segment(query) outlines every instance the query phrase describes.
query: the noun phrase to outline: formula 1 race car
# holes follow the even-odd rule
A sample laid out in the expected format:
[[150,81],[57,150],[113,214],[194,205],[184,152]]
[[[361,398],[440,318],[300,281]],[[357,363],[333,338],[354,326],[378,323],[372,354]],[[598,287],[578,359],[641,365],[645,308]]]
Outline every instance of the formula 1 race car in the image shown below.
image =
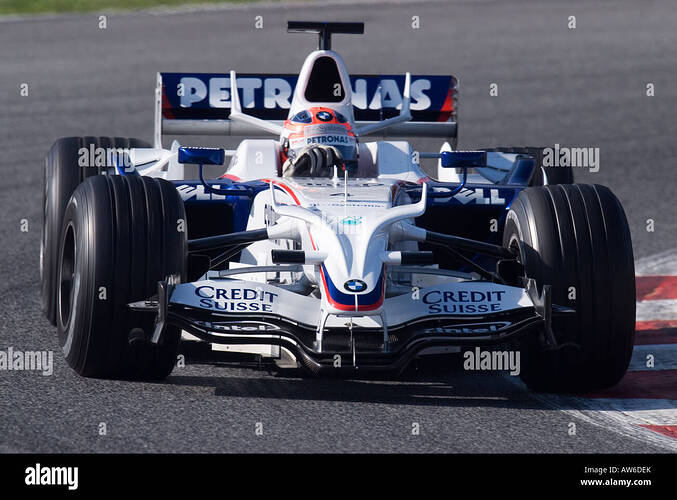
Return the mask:
[[[44,312],[57,329],[68,365],[83,376],[161,379],[173,371],[180,339],[207,342],[213,349],[258,354],[284,366],[300,366],[314,373],[404,369],[415,357],[459,351],[461,347],[507,345],[521,350],[521,377],[531,389],[554,391],[589,390],[616,385],[628,367],[634,339],[635,315],[634,261],[628,223],[618,199],[605,186],[573,184],[571,169],[541,166],[537,148],[514,148],[462,151],[456,149],[457,80],[452,76],[410,75],[349,75],[341,57],[331,49],[332,33],[363,33],[363,23],[288,22],[288,31],[319,33],[319,49],[307,56],[299,75],[157,74],[154,145],[136,139],[85,137],[59,138],[46,159],[41,271]],[[164,135],[262,136],[241,141],[235,150],[161,145]],[[437,137],[445,139],[440,152],[420,153],[402,138]],[[423,171],[421,159],[437,164],[433,180]],[[390,140],[366,140],[374,133]]]

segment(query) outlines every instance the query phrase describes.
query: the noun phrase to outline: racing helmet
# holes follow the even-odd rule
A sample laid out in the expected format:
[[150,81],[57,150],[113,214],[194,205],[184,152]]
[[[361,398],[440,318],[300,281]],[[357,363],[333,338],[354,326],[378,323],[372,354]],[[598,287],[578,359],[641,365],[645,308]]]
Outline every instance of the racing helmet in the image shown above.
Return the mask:
[[312,145],[331,146],[335,147],[341,154],[345,168],[351,176],[357,171],[357,140],[349,121],[344,115],[330,108],[324,107],[312,107],[295,114],[284,122],[284,134],[282,148],[282,153],[293,160],[302,149]]

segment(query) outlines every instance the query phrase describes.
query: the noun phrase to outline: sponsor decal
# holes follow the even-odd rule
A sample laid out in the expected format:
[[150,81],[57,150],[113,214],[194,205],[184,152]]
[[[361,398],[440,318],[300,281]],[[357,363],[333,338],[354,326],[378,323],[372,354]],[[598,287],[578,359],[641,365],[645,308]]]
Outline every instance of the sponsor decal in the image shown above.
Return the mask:
[[358,225],[362,223],[363,217],[361,216],[348,216],[341,219],[340,223],[344,225]]
[[346,128],[344,125],[334,124],[316,124],[306,126],[303,131],[305,136],[319,135],[326,134],[346,134]]
[[367,285],[364,281],[356,279],[352,279],[344,282],[344,288],[350,292],[357,293],[361,292],[367,289]]
[[[205,192],[204,186],[200,184],[193,185],[187,184],[183,184],[175,186],[183,201],[193,200],[197,201],[220,200],[226,199],[226,195],[223,195],[215,193]],[[220,188],[220,184],[215,184],[210,187],[218,190]]]
[[211,285],[202,285],[195,288],[194,294],[199,298],[199,305],[203,308],[229,312],[273,312],[273,305],[277,302],[278,294],[261,289],[243,288],[222,288]]
[[363,226],[360,225],[367,219],[361,216],[336,216],[331,214],[323,213],[321,218],[335,233],[344,235],[359,234],[359,230],[361,230]]
[[253,333],[265,331],[276,331],[282,329],[276,325],[270,323],[262,322],[245,321],[243,322],[239,321],[237,322],[224,322],[212,323],[212,327],[218,330],[226,332],[232,332]]
[[448,325],[429,328],[424,330],[425,333],[434,334],[464,335],[493,334],[510,325],[512,322],[495,322],[493,323],[484,323]]
[[[389,208],[389,202],[362,202],[358,200],[347,200],[347,204],[349,206],[353,208]],[[317,203],[310,205],[316,207],[345,207],[346,203],[332,202],[330,203]],[[340,196],[343,196],[342,192]]]
[[[434,199],[436,203],[447,203],[451,198],[463,205],[469,204],[486,205],[506,205],[505,195],[502,195],[501,190],[492,188],[488,189],[482,188],[463,188],[458,193],[448,197],[438,196]],[[441,187],[434,187],[432,192],[437,193],[451,192],[453,188]]]
[[342,146],[351,145],[355,145],[355,138],[347,135],[340,135],[322,135],[308,136],[298,139],[293,139],[289,141],[290,148],[297,149],[305,145],[315,144],[326,145],[337,145]]
[[[296,182],[294,183],[300,186],[315,187],[334,187],[334,184],[332,182],[318,181],[305,181],[303,182]],[[371,188],[380,186],[381,187],[385,186],[385,184],[377,182],[351,182],[349,178],[348,187],[367,187]]]
[[321,121],[331,121],[333,117],[332,116],[329,112],[323,111],[319,111],[321,112],[316,113],[316,118],[320,120]]
[[496,312],[501,310],[501,303],[505,290],[490,290],[486,291],[474,290],[431,290],[424,294],[422,298],[423,303],[428,305],[428,314],[472,314]]
[[[227,119],[231,105],[230,78],[227,74],[181,73],[162,73],[163,89],[163,117],[171,119]],[[237,81],[243,109],[249,109],[251,114],[267,119],[285,119],[292,100],[298,76],[289,74],[264,75],[238,74]],[[350,79],[356,120],[379,120],[383,109],[396,109],[402,105],[405,75],[352,75]],[[411,86],[411,109],[413,121],[445,121],[453,113],[456,79],[448,75],[412,75]]]

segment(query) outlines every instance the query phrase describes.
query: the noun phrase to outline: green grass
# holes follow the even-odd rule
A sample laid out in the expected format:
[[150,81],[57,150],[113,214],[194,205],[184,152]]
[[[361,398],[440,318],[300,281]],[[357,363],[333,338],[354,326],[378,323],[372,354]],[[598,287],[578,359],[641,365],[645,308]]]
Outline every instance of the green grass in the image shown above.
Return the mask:
[[0,0],[0,14],[25,14],[48,13],[77,12],[88,12],[106,10],[137,9],[159,6],[176,6],[188,4],[221,3],[248,3],[256,0]]

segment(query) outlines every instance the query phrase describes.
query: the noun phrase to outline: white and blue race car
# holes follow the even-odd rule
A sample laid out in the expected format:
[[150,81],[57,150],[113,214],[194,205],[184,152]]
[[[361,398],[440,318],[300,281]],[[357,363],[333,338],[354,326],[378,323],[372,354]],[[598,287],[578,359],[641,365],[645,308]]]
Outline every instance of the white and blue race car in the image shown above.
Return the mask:
[[[73,137],[58,139],[46,159],[44,221],[41,254],[42,297],[46,317],[56,326],[68,365],[83,376],[161,379],[173,370],[181,338],[207,342],[213,349],[255,353],[284,366],[300,366],[314,373],[404,369],[415,357],[457,351],[463,346],[511,345],[522,352],[521,378],[533,389],[559,391],[598,389],[616,384],[627,370],[633,345],[635,321],[634,261],[628,224],[619,201],[606,186],[574,184],[570,168],[541,167],[537,148],[514,148],[474,151],[456,151],[457,80],[452,76],[410,75],[349,75],[341,57],[331,49],[332,33],[363,33],[363,23],[291,22],[288,30],[319,33],[320,47],[307,56],[299,75],[157,74],[154,144],[127,138]],[[162,145],[164,135],[248,136],[233,150]],[[440,153],[418,153],[405,138],[438,136],[444,140]],[[423,172],[421,160],[437,162],[435,180]]]

